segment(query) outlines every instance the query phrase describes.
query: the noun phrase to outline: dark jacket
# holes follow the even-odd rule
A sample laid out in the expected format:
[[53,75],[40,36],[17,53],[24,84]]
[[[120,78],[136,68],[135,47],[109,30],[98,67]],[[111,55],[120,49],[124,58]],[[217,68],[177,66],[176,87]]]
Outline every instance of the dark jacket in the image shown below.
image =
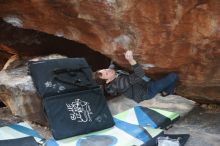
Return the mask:
[[130,74],[119,73],[117,77],[112,81],[108,84],[105,86],[107,93],[108,93],[113,96],[121,95],[122,94],[129,98],[133,99],[138,102],[140,102],[143,96],[147,94],[147,85],[148,83],[141,78],[145,76],[145,75],[144,71],[141,66],[138,63],[132,66],[133,72],[134,73]]

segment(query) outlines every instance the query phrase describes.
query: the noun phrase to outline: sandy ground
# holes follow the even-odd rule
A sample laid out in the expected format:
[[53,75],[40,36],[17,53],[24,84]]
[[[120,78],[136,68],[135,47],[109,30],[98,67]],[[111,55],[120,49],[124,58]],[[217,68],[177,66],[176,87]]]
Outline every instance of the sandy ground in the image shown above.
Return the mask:
[[198,105],[184,117],[180,118],[180,120],[175,123],[172,128],[166,131],[166,133],[178,134],[182,134],[187,133],[185,134],[190,134],[190,137],[185,146],[220,146],[220,107],[219,105],[201,106]]

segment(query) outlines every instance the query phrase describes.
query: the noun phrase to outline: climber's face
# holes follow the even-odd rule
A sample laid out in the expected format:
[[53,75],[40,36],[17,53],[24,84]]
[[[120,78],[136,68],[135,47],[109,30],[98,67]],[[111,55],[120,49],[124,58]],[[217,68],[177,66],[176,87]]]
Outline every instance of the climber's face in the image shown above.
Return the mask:
[[102,79],[107,80],[115,78],[115,76],[116,74],[114,69],[102,69],[98,71],[100,74],[100,76],[98,76]]

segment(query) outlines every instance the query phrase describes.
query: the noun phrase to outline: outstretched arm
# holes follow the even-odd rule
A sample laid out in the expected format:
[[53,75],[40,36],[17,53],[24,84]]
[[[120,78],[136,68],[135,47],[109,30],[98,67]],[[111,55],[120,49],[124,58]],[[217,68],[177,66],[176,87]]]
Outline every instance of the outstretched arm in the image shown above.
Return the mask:
[[138,80],[142,79],[145,75],[144,70],[142,68],[136,61],[133,57],[133,52],[129,50],[127,52],[126,50],[125,57],[127,61],[128,59],[128,61],[131,65],[134,72],[135,73],[130,74],[129,79],[130,77],[130,83],[133,84],[137,82],[138,82]]

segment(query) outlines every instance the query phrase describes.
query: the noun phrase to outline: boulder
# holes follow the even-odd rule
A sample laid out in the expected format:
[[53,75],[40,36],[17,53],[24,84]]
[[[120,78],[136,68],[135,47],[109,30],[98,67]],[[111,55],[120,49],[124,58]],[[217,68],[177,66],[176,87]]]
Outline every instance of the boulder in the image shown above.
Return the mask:
[[[33,84],[31,76],[27,74],[28,70],[27,65],[27,60],[26,63],[22,65],[22,63],[26,61],[20,61],[19,66],[15,66],[8,64],[7,68],[3,69],[0,73],[0,100],[8,107],[9,107],[13,115],[21,117],[24,120],[35,121],[33,122],[39,123],[43,125],[47,124],[44,114],[42,105],[42,101],[41,97],[37,94],[36,89]],[[42,57],[38,57],[31,60],[34,61],[48,59],[55,59],[62,58],[65,56],[57,55],[49,55],[51,56]],[[16,68],[11,68],[11,66],[15,67]],[[13,62],[10,63],[13,64]]]
[[31,77],[27,75],[27,68],[25,67],[18,67],[20,68],[13,69],[9,71],[3,70],[0,73],[0,92],[1,92],[0,96],[0,100],[8,107],[9,107],[13,114],[22,118],[40,123],[45,124],[45,119],[43,113],[43,109],[41,103],[41,98],[37,95],[36,90],[33,85],[33,83]]
[[[25,0],[18,0],[14,1],[0,1],[0,16],[6,22],[11,24],[16,27],[32,29],[48,33],[58,37],[62,37],[67,39],[72,40],[85,44],[91,48],[107,56],[120,65],[124,67],[128,68],[128,63],[124,60],[123,53],[128,49],[132,49],[138,62],[147,68],[146,73],[155,78],[172,71],[178,72],[181,83],[178,87],[177,92],[185,97],[201,102],[205,102],[220,103],[220,22],[220,1],[216,0],[201,0],[179,1],[169,0],[165,2],[160,0],[155,1],[151,0],[91,0],[58,1],[36,0],[27,1]],[[117,47],[119,44],[122,48]]]
[[[220,32],[220,1],[216,0],[204,0],[178,1],[168,0],[165,4],[163,0],[131,0],[127,1],[121,0],[89,0],[61,1],[33,0],[31,1],[18,0],[14,1],[0,1],[0,16],[6,22],[11,24],[16,27],[21,28],[32,29],[48,33],[58,37],[62,37],[67,39],[76,41],[85,44],[94,50],[98,51],[107,56],[123,67],[128,67],[128,63],[124,59],[123,54],[126,50],[117,47],[119,44],[125,48],[133,50],[136,58],[138,62],[147,68],[146,73],[153,77],[159,74],[160,76],[169,72],[174,71],[179,73],[181,83],[178,87],[177,93],[186,97],[200,102],[204,102],[220,103]],[[10,46],[6,40],[5,44]]]

